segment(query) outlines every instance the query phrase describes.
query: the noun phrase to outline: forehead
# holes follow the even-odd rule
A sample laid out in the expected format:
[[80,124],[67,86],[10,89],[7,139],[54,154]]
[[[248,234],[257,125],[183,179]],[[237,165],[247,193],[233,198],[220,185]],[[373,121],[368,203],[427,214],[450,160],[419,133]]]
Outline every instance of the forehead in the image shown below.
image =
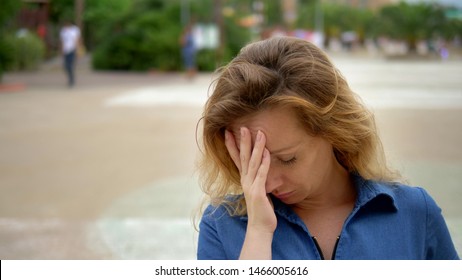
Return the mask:
[[303,136],[308,135],[302,127],[293,108],[283,108],[276,108],[266,109],[249,116],[239,119],[234,123],[233,123],[231,128],[236,136],[239,137],[239,133],[240,127],[246,127],[252,132],[252,138],[254,138],[259,130],[263,132],[266,136],[268,149],[278,149],[281,145],[299,140]]

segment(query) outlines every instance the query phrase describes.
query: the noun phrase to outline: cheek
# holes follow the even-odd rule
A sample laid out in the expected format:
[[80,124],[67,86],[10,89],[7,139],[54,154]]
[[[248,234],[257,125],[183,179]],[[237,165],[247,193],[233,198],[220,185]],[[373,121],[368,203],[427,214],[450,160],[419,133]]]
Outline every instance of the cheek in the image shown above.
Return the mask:
[[309,161],[300,161],[293,167],[288,170],[284,174],[284,181],[289,183],[294,186],[298,186],[311,185],[315,184],[321,176],[325,167],[315,162]]
[[306,168],[302,168],[300,165],[300,167],[296,167],[288,168],[282,172],[281,177],[282,181],[287,185],[296,186],[304,184],[309,177],[308,173]]

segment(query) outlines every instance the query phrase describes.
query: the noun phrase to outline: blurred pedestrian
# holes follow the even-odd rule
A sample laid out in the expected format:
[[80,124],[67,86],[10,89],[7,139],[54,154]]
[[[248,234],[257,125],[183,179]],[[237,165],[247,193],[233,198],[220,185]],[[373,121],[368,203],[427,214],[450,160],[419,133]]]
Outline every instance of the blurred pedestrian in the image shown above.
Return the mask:
[[443,61],[447,60],[449,57],[449,49],[448,49],[446,41],[442,40],[441,40],[439,44],[439,52],[440,56]]
[[187,78],[193,78],[196,74],[197,70],[196,63],[196,51],[195,39],[193,31],[193,24],[189,23],[184,29],[183,33],[181,35],[180,40],[181,48],[182,52],[183,64],[186,70]]
[[438,259],[459,259],[439,206],[423,188],[408,186],[400,182],[400,175],[389,169],[372,113],[349,87],[345,79],[322,50],[305,40],[287,37],[275,37],[248,45],[226,66],[221,69],[212,94],[207,101],[202,118],[203,124],[203,157],[201,163],[202,187],[210,203],[201,218],[197,255],[199,259]]
[[68,81],[68,86],[72,88],[75,84],[75,67],[77,52],[80,44],[81,38],[81,33],[79,28],[70,21],[66,21],[60,31],[61,51],[63,56],[64,64],[64,68],[66,72]]

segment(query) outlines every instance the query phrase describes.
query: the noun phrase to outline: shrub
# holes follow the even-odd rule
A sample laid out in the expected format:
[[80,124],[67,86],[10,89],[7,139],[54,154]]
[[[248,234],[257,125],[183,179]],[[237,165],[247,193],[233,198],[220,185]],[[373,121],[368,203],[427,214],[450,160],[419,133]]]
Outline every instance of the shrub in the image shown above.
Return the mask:
[[208,50],[204,49],[197,52],[196,57],[196,61],[198,69],[198,70],[203,71],[214,71],[217,67],[217,54],[215,50]]
[[[92,59],[93,68],[101,70],[129,70],[142,71],[153,69],[164,71],[178,71],[184,68],[182,61],[179,39],[181,32],[181,8],[180,1],[152,0],[139,0],[132,6],[130,10],[107,25],[107,29],[102,30],[106,41],[96,47],[93,52]],[[225,24],[224,37],[227,38],[226,45],[218,50],[202,49],[197,54],[196,60],[198,69],[202,71],[212,71],[227,62],[238,53],[242,46],[249,42],[251,37],[250,30],[237,25],[237,18],[225,18]],[[212,22],[213,13],[212,8],[212,0],[191,1],[191,15],[194,15],[193,20],[197,23],[205,23]]]
[[14,51],[13,40],[7,35],[3,35],[5,36],[0,36],[0,83],[2,78],[3,74],[6,70],[10,69],[12,64],[13,64],[14,58]]
[[16,16],[17,12],[21,5],[21,1],[13,0],[1,0],[0,11],[0,83],[2,80],[3,74],[9,67],[13,61],[13,56],[14,46],[11,45],[12,42],[9,38],[9,31],[13,23]]
[[36,35],[32,33],[25,30],[21,30],[15,35],[5,36],[3,43],[1,47],[5,52],[7,59],[6,70],[34,70],[38,68],[44,57],[45,53],[45,45],[43,41]]
[[133,11],[113,24],[112,33],[108,40],[94,50],[92,64],[95,69],[132,70],[139,71],[143,71],[151,69],[166,70],[179,70],[181,67],[181,58],[179,42],[180,26],[174,23],[175,18],[171,14],[180,14],[173,8],[169,10],[151,10],[140,12],[136,10]]

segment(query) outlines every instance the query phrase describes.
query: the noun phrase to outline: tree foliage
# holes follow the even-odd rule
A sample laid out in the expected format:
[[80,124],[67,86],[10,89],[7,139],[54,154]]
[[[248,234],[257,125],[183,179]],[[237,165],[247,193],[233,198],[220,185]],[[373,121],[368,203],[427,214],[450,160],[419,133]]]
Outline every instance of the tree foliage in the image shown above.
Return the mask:
[[26,30],[22,30],[19,35],[17,34],[10,34],[6,35],[3,39],[9,49],[8,51],[11,56],[8,65],[6,65],[6,70],[11,70],[15,71],[20,70],[36,70],[39,66],[43,59],[45,52],[45,45],[43,41],[34,33]]
[[[218,66],[217,61],[224,63],[234,57],[243,46],[254,38],[259,29],[255,27],[243,27],[242,20],[254,16],[256,1],[248,0],[105,0],[92,1],[86,0],[83,18],[85,27],[84,32],[86,45],[93,54],[93,65],[99,69],[145,70],[153,68],[167,70],[181,70],[180,48],[178,41],[184,22],[182,15],[187,10],[190,19],[198,23],[209,23],[224,22],[221,27],[223,47],[218,50],[204,50],[198,53],[197,61],[200,69],[211,70]],[[392,4],[376,11],[344,5],[335,5],[316,0],[298,0],[297,21],[293,27],[314,30],[321,21],[326,37],[339,37],[344,31],[354,31],[359,39],[383,36],[406,41],[412,48],[418,40],[440,37],[451,39],[457,34],[462,37],[462,21],[456,18],[451,19],[446,16],[447,9],[434,4],[422,3],[413,4],[405,3]],[[260,0],[259,2],[264,4],[262,12],[265,20],[261,28],[283,25],[282,1]],[[58,23],[65,18],[74,18],[74,0],[51,0],[51,20]],[[221,14],[224,8],[229,12],[225,15]],[[0,0],[12,2],[16,0]]]
[[282,17],[280,1],[277,1],[267,0],[264,2],[265,12],[266,24],[270,26],[280,25],[283,21],[283,17]]
[[[71,20],[70,21],[74,20],[75,14],[74,7],[75,9],[74,4],[75,0],[50,0],[49,16],[49,20],[54,24],[58,25],[65,21]],[[85,1],[88,2],[96,2],[94,1]]]
[[[128,12],[113,21],[103,33],[102,37],[107,38],[95,50],[93,54],[93,64],[96,69],[112,69],[144,71],[149,69],[170,70],[180,70],[182,66],[179,38],[182,30],[181,13],[181,1],[153,0],[138,0],[133,3]],[[227,5],[233,5],[238,12],[234,16],[222,17],[225,46],[214,50],[201,50],[196,57],[199,70],[213,70],[220,65],[220,62],[227,61],[233,57],[250,39],[250,31],[246,28],[239,26],[239,20],[241,16],[251,12],[251,1],[227,1]],[[197,23],[216,23],[218,15],[213,0],[198,0],[189,2],[188,8],[191,20]]]
[[435,4],[423,3],[410,4],[405,2],[400,2],[399,4],[386,6],[381,9],[378,18],[380,22],[378,22],[377,34],[385,35],[391,38],[406,41],[412,50],[415,49],[416,42],[420,40],[424,40],[436,38],[443,38],[450,39],[454,37],[457,32],[457,25],[446,17],[444,7]]
[[1,0],[0,9],[0,82],[3,76],[3,72],[14,62],[14,47],[8,39],[11,35],[12,25],[13,25],[12,20],[13,21],[21,5],[21,2],[16,0]]
[[324,29],[325,33],[328,37],[338,37],[342,32],[347,31],[354,31],[358,34],[360,38],[364,38],[368,35],[370,30],[369,27],[371,22],[374,17],[374,14],[371,10],[354,8],[350,6],[341,5],[323,4],[324,25]]
[[167,3],[160,5],[159,1],[138,1],[127,14],[113,22],[107,30],[106,41],[99,45],[95,50],[93,57],[93,66],[97,69],[131,70],[142,71],[150,69],[175,70],[180,64],[180,54],[178,42],[181,26],[176,22],[179,22],[179,5],[172,5]]
[[84,25],[85,43],[87,48],[92,49],[97,45],[104,42],[107,38],[106,36],[110,33],[109,28],[118,20],[123,17],[129,12],[133,5],[136,5],[136,1],[130,0],[99,0],[97,1],[86,1],[85,12],[83,16]]

